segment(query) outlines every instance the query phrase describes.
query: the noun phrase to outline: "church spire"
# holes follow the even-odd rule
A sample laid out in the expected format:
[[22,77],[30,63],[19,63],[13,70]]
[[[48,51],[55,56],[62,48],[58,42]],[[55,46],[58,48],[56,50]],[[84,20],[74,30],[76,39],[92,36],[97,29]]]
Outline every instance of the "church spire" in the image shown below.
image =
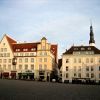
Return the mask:
[[91,23],[90,30],[90,36],[89,45],[91,46],[95,46],[95,43],[93,30],[92,24]]

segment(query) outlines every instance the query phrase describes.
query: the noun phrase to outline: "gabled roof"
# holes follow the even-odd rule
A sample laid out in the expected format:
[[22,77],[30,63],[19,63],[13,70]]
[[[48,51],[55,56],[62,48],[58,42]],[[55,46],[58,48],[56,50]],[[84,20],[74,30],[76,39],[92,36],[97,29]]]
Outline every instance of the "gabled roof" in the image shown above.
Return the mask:
[[12,51],[13,51],[12,43],[18,43],[13,39],[9,37],[9,36],[5,34],[5,36],[10,46]]
[[63,53],[64,55],[67,54],[73,54],[73,52],[82,51],[94,51],[94,54],[100,54],[100,50],[94,46],[73,46],[69,49],[65,51],[67,52]]
[[9,43],[17,43],[14,39],[10,38],[7,34],[6,37]]
[[41,40],[47,40],[44,36]]

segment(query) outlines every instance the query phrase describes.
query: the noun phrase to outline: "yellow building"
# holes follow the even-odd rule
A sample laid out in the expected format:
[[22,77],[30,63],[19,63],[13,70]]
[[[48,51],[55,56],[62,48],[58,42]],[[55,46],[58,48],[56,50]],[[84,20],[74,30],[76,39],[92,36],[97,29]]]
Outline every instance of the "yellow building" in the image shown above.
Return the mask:
[[5,34],[0,43],[0,76],[3,78],[10,78],[27,79],[43,80],[47,80],[49,81],[51,77],[50,77],[52,72],[57,68],[57,45],[55,44],[48,43],[46,38],[44,37],[42,38],[40,42],[32,43],[18,43],[14,40],[8,36],[6,35]]

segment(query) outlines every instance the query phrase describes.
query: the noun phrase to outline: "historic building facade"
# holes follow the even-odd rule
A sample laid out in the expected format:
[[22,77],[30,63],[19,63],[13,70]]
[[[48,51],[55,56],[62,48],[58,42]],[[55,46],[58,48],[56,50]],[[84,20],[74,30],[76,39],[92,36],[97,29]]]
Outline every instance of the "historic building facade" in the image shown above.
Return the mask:
[[95,47],[95,43],[93,29],[91,24],[90,29],[90,35],[89,46],[73,46],[64,53],[63,52],[62,59],[62,82],[76,82],[74,81],[83,82],[99,82],[100,80],[100,51],[99,49]]
[[46,38],[44,37],[42,38],[40,42],[32,43],[18,43],[14,40],[8,36],[6,35],[5,34],[0,43],[0,77],[3,78],[10,78],[27,79],[44,80],[50,81],[51,75],[52,72],[56,70],[57,66],[57,48],[58,48],[56,44],[54,44],[48,43]]

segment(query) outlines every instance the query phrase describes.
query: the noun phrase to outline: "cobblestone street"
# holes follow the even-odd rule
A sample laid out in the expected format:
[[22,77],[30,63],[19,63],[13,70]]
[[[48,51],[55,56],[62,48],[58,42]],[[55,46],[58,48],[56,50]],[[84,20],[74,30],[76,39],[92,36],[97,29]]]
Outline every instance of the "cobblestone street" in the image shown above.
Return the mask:
[[14,80],[0,80],[0,100],[100,100],[100,86],[98,85],[83,85],[69,84],[57,83],[41,82],[28,81]]

